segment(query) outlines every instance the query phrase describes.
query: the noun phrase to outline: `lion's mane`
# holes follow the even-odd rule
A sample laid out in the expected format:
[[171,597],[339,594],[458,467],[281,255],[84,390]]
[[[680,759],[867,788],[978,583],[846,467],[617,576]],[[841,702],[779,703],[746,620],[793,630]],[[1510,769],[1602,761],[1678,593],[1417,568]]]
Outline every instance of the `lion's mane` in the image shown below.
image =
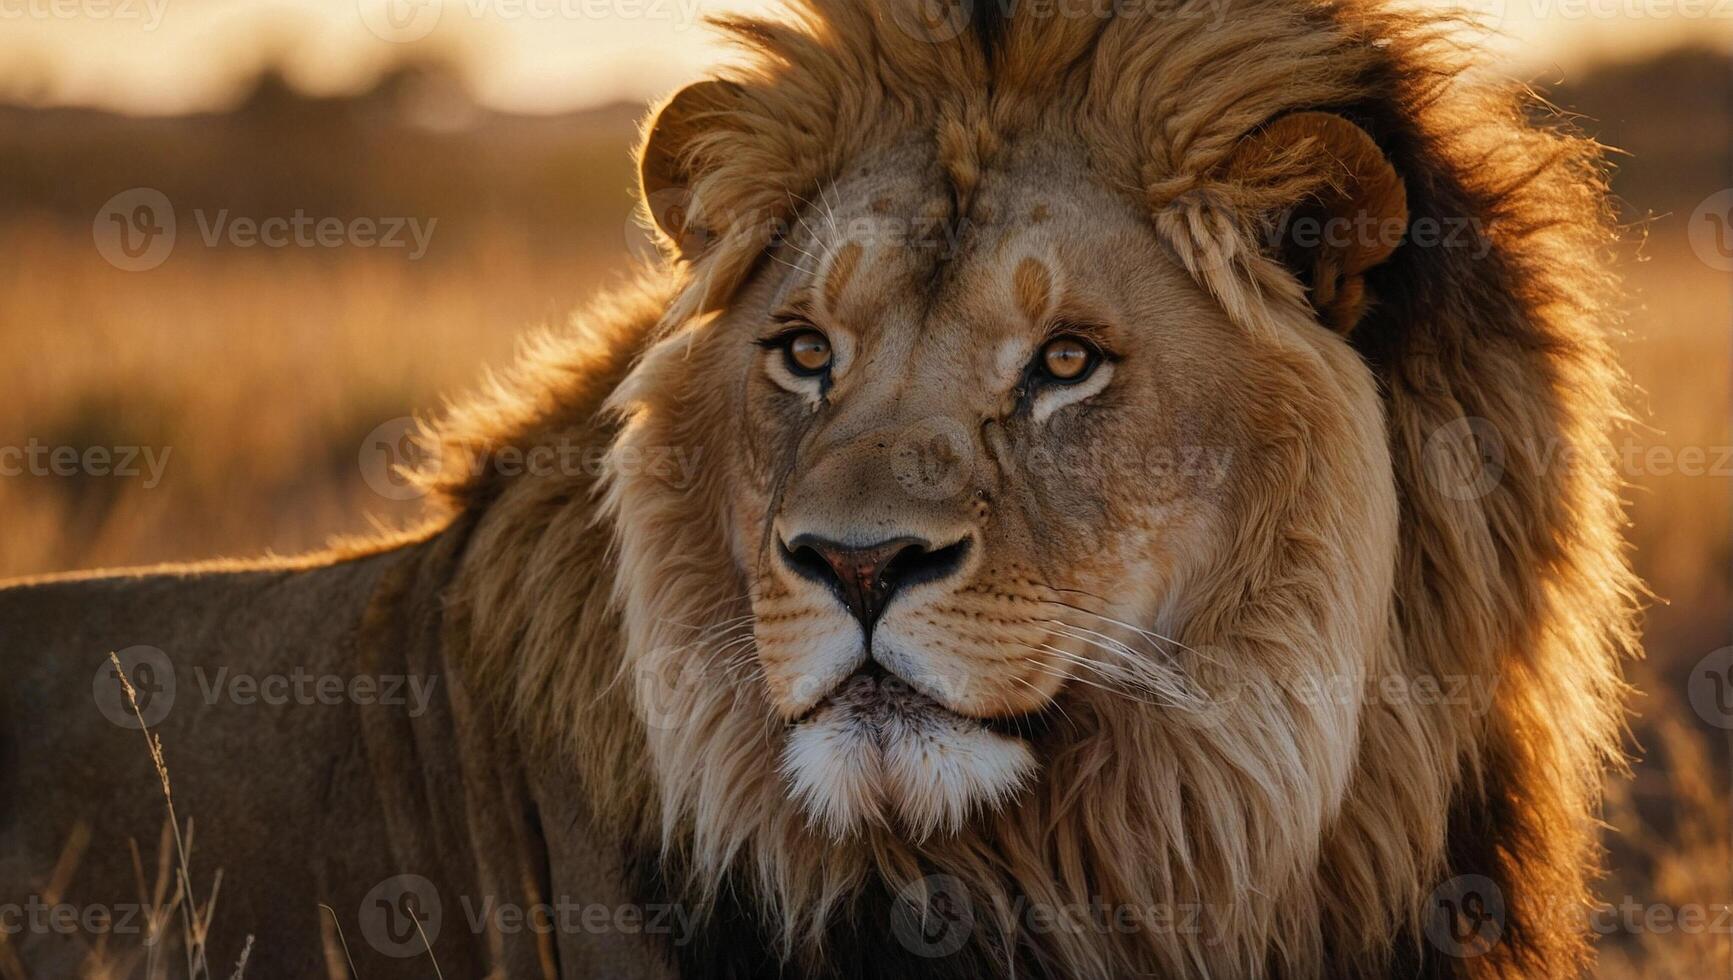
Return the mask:
[[[812,963],[838,947],[864,899],[938,872],[961,882],[972,901],[982,957],[1080,976],[1212,969],[1218,974],[1563,974],[1584,963],[1600,779],[1620,755],[1620,656],[1633,647],[1634,584],[1622,554],[1617,478],[1605,446],[1620,413],[1622,381],[1607,349],[1610,233],[1598,148],[1536,118],[1521,88],[1465,72],[1457,23],[1376,1],[1237,0],[1100,17],[978,15],[956,38],[918,38],[916,3],[803,0],[790,21],[722,20],[747,57],[728,73],[742,98],[693,149],[689,210],[713,235],[702,256],[669,264],[535,348],[506,380],[441,423],[441,497],[474,523],[463,575],[452,594],[467,659],[545,756],[579,769],[601,826],[654,865],[658,888],[713,909],[737,895],[772,950]],[[1092,739],[1065,746],[1024,800],[961,834],[915,846],[887,836],[840,844],[822,839],[783,803],[766,719],[743,720],[737,679],[722,677],[681,704],[691,760],[676,772],[653,764],[630,670],[634,645],[680,643],[678,630],[740,612],[738,583],[719,571],[729,465],[709,459],[684,494],[639,494],[630,480],[573,473],[502,477],[490,457],[558,441],[584,446],[707,445],[730,419],[702,396],[670,405],[667,358],[632,370],[645,351],[722,305],[758,263],[771,227],[879,140],[929,131],[957,195],[965,199],[1008,134],[1059,125],[1081,134],[1103,181],[1139,196],[1172,249],[1247,329],[1268,329],[1263,310],[1286,286],[1237,220],[1283,179],[1223,184],[1218,167],[1243,136],[1281,113],[1322,108],[1349,117],[1375,138],[1407,185],[1411,229],[1458,230],[1473,248],[1411,241],[1367,277],[1375,302],[1348,338],[1379,384],[1401,519],[1389,631],[1366,681],[1468,678],[1493,694],[1488,704],[1365,696],[1351,784],[1320,841],[1283,834],[1286,816],[1225,795],[1198,761],[1149,757],[1131,717],[1096,719]],[[1355,569],[1319,566],[1297,515],[1290,538],[1225,562],[1256,585],[1241,608],[1204,609],[1195,620],[1280,647],[1283,613]],[[1484,955],[1457,961],[1422,938],[1434,888],[1471,874],[1491,881],[1502,899],[1501,935]],[[1051,904],[1205,909],[1203,927],[1099,932],[1023,929],[1018,897]],[[1243,756],[1209,761],[1277,773],[1321,748],[1241,734]],[[1304,869],[1277,895],[1247,895],[1261,847]],[[1166,838],[1138,837],[1132,812],[1166,807]]]

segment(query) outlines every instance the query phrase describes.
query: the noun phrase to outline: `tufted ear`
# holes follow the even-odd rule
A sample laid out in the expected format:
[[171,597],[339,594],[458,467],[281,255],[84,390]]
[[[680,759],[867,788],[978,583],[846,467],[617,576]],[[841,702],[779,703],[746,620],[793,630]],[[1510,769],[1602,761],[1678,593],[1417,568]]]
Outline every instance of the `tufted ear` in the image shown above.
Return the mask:
[[1405,187],[1400,177],[1368,133],[1339,115],[1309,111],[1283,115],[1242,139],[1225,164],[1227,182],[1246,193],[1261,213],[1266,248],[1298,277],[1323,323],[1345,334],[1354,327],[1367,305],[1364,273],[1389,258],[1403,239],[1408,221]]
[[694,221],[690,206],[692,185],[697,176],[693,169],[693,149],[697,140],[712,128],[718,117],[736,106],[741,89],[737,84],[719,80],[703,80],[687,86],[671,97],[656,113],[647,130],[639,154],[640,190],[645,209],[684,259],[696,258],[711,241],[713,231]]

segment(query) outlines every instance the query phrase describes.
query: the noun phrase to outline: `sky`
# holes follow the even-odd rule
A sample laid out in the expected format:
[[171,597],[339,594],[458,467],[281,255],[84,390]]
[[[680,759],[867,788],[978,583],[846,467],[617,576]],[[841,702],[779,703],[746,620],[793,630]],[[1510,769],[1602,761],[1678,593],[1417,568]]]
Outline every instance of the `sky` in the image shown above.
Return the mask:
[[[775,10],[775,0],[0,0],[0,97],[42,103],[98,106],[147,115],[215,109],[232,100],[267,52],[303,87],[320,93],[364,88],[384,66],[416,46],[451,52],[465,67],[481,102],[498,109],[526,112],[555,112],[623,99],[641,101],[674,89],[726,54],[702,21],[708,13]],[[1633,57],[1692,39],[1733,51],[1733,0],[1408,0],[1474,9],[1503,34],[1489,39],[1511,74],[1552,82],[1600,59]]]

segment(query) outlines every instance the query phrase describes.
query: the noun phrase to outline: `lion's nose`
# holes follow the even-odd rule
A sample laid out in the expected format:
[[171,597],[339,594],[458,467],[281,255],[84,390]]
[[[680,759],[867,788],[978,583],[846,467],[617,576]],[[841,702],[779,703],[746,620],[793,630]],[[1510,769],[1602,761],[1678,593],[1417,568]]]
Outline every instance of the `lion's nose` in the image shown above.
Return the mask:
[[961,567],[970,543],[967,537],[936,550],[928,541],[915,537],[898,537],[863,546],[847,545],[810,534],[801,534],[781,544],[782,559],[797,574],[829,587],[868,631],[893,596],[900,589],[949,577]]

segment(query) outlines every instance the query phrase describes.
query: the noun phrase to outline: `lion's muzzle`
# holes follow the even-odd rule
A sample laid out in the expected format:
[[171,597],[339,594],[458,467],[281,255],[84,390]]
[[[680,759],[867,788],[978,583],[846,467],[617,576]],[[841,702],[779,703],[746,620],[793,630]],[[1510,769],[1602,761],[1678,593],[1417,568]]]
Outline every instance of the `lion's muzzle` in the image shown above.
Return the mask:
[[871,660],[790,727],[781,766],[795,796],[814,822],[840,838],[867,823],[895,821],[917,840],[938,832],[955,832],[974,809],[998,804],[1018,790],[1038,767],[1025,740],[1000,731],[986,721],[957,714]]

